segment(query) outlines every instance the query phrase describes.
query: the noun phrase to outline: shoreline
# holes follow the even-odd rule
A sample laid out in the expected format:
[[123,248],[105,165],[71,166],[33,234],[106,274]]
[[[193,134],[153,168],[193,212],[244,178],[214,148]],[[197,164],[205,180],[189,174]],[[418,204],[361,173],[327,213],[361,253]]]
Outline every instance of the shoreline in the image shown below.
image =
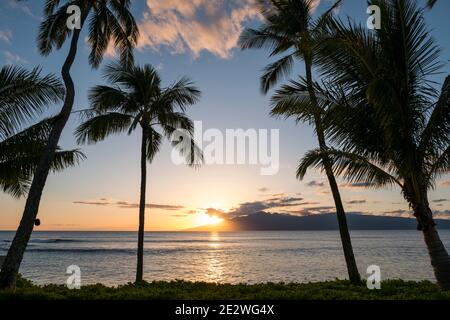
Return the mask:
[[381,283],[381,290],[369,290],[364,281],[359,285],[352,285],[348,280],[338,280],[322,282],[300,283],[271,283],[249,284],[221,284],[202,282],[192,282],[180,280],[176,281],[157,281],[149,283],[145,282],[138,285],[130,283],[116,287],[108,287],[101,284],[83,286],[79,289],[69,289],[65,286],[52,284],[43,286],[34,285],[28,280],[20,278],[15,291],[0,290],[0,300],[20,299],[35,300],[450,300],[450,291],[441,291],[437,285],[429,281],[420,281],[386,280]]

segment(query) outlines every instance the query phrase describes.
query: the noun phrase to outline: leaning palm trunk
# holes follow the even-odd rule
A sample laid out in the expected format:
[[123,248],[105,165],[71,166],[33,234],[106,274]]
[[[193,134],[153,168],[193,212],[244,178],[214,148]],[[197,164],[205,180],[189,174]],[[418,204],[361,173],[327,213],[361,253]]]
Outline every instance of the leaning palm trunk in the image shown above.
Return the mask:
[[339,228],[341,240],[349,278],[352,283],[357,283],[361,281],[361,277],[359,273],[354,254],[350,234],[348,228],[346,216],[342,201],[338,187],[329,159],[324,159],[324,164],[326,173],[335,204],[337,217]]
[[[349,278],[352,283],[359,283],[361,279],[356,262],[353,250],[350,234],[348,228],[346,216],[339,190],[329,157],[325,156],[323,160],[324,169],[328,179],[335,205],[340,235],[341,240]],[[319,106],[313,85],[312,72],[312,64],[310,58],[305,58],[305,62],[307,85],[311,101],[315,108],[319,109]],[[321,115],[316,115],[314,118],[317,135],[320,149],[325,152],[328,148],[326,142]]]
[[139,217],[138,242],[137,259],[136,284],[143,281],[143,265],[144,243],[145,221],[146,194],[146,189],[147,155],[147,147],[148,133],[147,128],[143,125],[142,132],[141,159],[141,181],[140,194]]
[[431,263],[437,281],[440,287],[445,290],[450,290],[450,257],[440,238],[435,226],[436,225],[433,219],[431,210],[427,198],[426,194],[421,198],[424,199],[420,204],[413,205],[414,214],[418,222],[418,228],[422,231],[431,261]]
[[45,149],[34,176],[27,199],[21,221],[17,231],[9,249],[0,274],[0,288],[14,288],[17,276],[23,256],[29,240],[31,236],[38,211],[42,194],[55,154],[56,149],[62,132],[68,120],[73,107],[75,95],[74,84],[70,74],[70,70],[76,57],[78,40],[80,35],[80,30],[76,29],[73,33],[69,52],[62,68],[62,76],[66,90],[66,94],[63,106],[59,115],[52,129]]

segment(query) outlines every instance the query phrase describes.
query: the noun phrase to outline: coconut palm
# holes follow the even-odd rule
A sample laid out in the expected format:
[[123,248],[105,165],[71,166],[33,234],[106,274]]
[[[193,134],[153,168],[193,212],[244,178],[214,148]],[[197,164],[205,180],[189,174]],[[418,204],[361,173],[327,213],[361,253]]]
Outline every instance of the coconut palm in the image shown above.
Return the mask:
[[[265,19],[264,24],[258,29],[245,29],[240,38],[240,45],[242,49],[257,48],[266,48],[270,50],[270,56],[284,55],[275,62],[267,66],[261,79],[261,91],[266,94],[282,77],[287,75],[291,72],[295,59],[303,60],[306,73],[305,85],[312,102],[312,106],[315,110],[312,115],[310,123],[314,126],[319,145],[322,150],[327,150],[327,145],[324,133],[325,130],[319,104],[314,90],[313,69],[317,45],[322,37],[323,27],[328,19],[332,16],[332,12],[340,5],[342,1],[338,1],[328,10],[317,19],[313,19],[312,12],[314,1],[310,0],[260,0],[261,12]],[[357,266],[348,229],[345,212],[336,180],[329,161],[325,156],[325,170],[334,199],[342,244],[350,282],[357,283],[361,279]],[[292,96],[292,100],[288,97],[283,97],[284,102],[277,101],[285,106],[278,106],[271,111],[273,115],[295,116],[301,118],[303,116],[293,114],[285,109],[288,103],[294,102],[296,96]]]
[[345,25],[338,20],[329,25],[333,36],[324,43],[318,63],[331,82],[341,89],[329,95],[332,99],[325,98],[333,107],[332,116],[328,118],[330,125],[330,136],[339,149],[314,150],[306,154],[298,169],[298,175],[303,176],[309,167],[322,167],[324,154],[328,155],[333,164],[334,171],[348,180],[376,187],[398,186],[409,205],[418,223],[418,229],[422,231],[437,281],[443,289],[450,289],[450,258],[438,234],[428,200],[428,191],[434,188],[436,178],[450,172],[450,76],[445,80],[440,94],[431,78],[440,69],[439,51],[426,26],[422,13],[413,0],[374,0],[369,3],[380,6],[384,18],[382,30],[368,31],[363,26]]
[[[12,242],[0,274],[0,287],[14,287],[17,274],[29,239],[31,235],[38,210],[43,190],[56,152],[59,139],[72,111],[75,97],[75,87],[70,71],[76,57],[78,44],[81,32],[86,25],[88,29],[88,41],[91,47],[89,62],[93,68],[97,68],[101,62],[109,44],[112,43],[119,53],[123,62],[131,63],[133,47],[137,44],[138,29],[130,10],[130,0],[45,0],[44,19],[40,27],[39,35],[37,40],[40,53],[47,56],[55,49],[60,49],[70,36],[69,51],[62,67],[61,72],[65,87],[65,96],[62,108],[49,134],[47,144],[34,174],[19,227]],[[71,16],[66,12],[71,12],[71,6],[77,6],[81,12],[79,19],[80,29],[75,25],[74,29],[69,28],[67,23]]]
[[[91,107],[84,115],[87,120],[76,129],[76,135],[78,143],[94,143],[104,140],[107,136],[126,132],[131,135],[139,126],[142,133],[141,142],[141,178],[139,212],[139,222],[136,283],[143,281],[143,258],[146,197],[146,183],[147,161],[151,162],[159,150],[164,136],[170,139],[173,144],[186,158],[188,165],[199,165],[202,159],[201,154],[195,146],[190,144],[193,128],[193,123],[185,114],[186,108],[196,103],[200,96],[200,92],[188,78],[183,78],[166,88],[161,87],[161,79],[157,71],[151,65],[137,66],[123,66],[119,64],[111,64],[106,69],[105,76],[111,86],[96,86],[90,92],[89,96]],[[179,138],[172,135],[180,133]],[[185,134],[176,130],[183,129]]]
[[[63,87],[57,78],[52,75],[42,76],[39,68],[35,68],[30,71],[16,66],[4,66],[0,71],[0,186],[4,192],[16,197],[23,197],[28,190],[30,182],[44,148],[54,119],[47,119],[24,129],[24,124],[33,121],[44,111],[48,104],[60,102],[64,93]],[[58,148],[52,166],[53,170],[58,171],[77,163],[83,156],[78,150],[62,151]]]

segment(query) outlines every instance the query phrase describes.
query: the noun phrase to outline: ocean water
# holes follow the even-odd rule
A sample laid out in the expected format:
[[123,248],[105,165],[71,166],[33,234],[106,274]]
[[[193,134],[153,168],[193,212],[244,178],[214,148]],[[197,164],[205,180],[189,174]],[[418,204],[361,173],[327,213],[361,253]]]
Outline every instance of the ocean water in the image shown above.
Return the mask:
[[[346,270],[338,232],[334,231],[257,231],[253,232],[229,232],[219,233],[197,232],[147,232],[145,240],[144,275],[147,281],[180,279],[197,281],[237,283],[278,282],[301,282],[320,281],[346,278]],[[76,265],[80,267],[82,284],[102,283],[112,286],[133,281],[135,272],[137,234],[132,232],[35,232],[26,251],[20,272],[26,277],[38,284],[57,283],[65,283],[69,275],[65,273],[69,265]],[[351,233],[358,266],[362,275],[366,276],[367,266],[378,265],[381,269],[381,279],[434,280],[429,258],[421,234],[416,231],[355,231]],[[0,256],[5,255],[14,232],[0,232]],[[443,230],[439,232],[445,245],[450,251],[450,230]]]

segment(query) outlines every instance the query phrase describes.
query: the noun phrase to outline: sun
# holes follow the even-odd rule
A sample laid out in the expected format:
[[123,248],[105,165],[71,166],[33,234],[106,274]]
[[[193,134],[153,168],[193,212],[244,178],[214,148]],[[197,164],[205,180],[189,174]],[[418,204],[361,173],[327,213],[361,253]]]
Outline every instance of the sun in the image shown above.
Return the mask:
[[207,213],[203,213],[198,216],[198,221],[200,226],[209,225],[216,225],[222,222],[224,220],[221,218],[216,216],[205,214]]

